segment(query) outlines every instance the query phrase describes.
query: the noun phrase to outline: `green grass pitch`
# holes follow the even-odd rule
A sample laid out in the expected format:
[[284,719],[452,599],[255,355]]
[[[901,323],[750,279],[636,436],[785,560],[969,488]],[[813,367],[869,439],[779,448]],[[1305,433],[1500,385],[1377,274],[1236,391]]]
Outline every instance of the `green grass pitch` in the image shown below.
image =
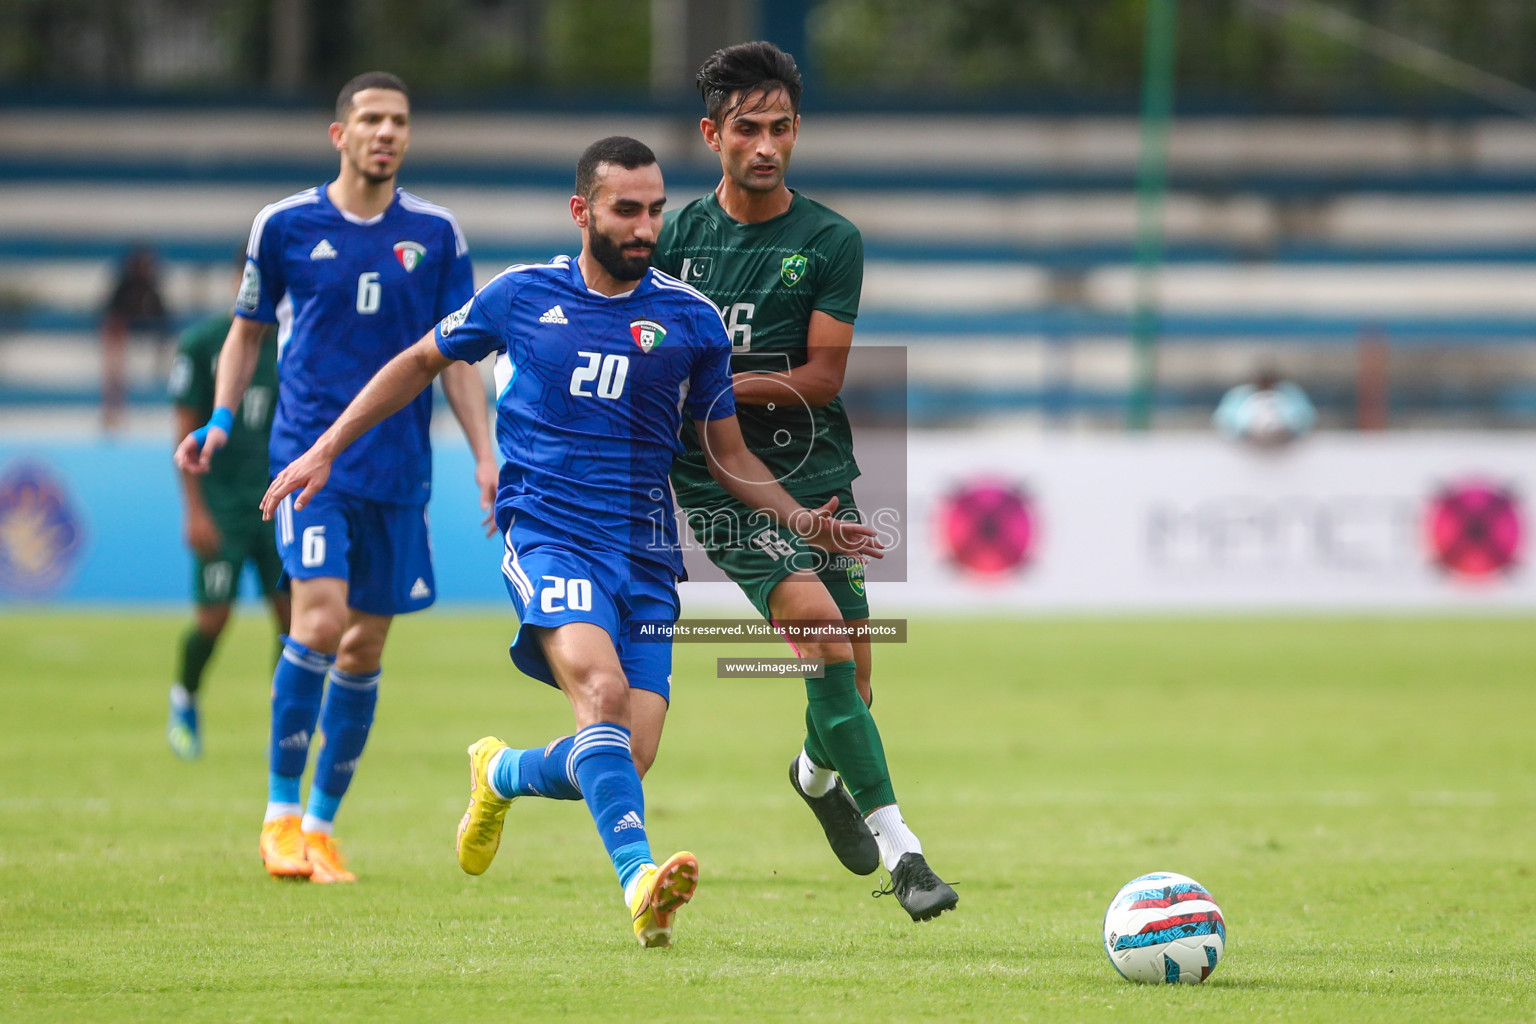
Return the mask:
[[[510,618],[439,610],[398,622],[388,655],[377,727],[338,827],[361,882],[346,888],[271,881],[255,854],[264,792],[270,638],[255,612],[238,621],[213,667],[204,699],[207,758],[191,766],[173,760],[162,740],[164,700],[180,616],[6,613],[0,637],[0,1021],[772,1021],[1508,1021],[1536,1019],[1536,632],[1530,619],[1308,620],[914,621],[908,645],[877,648],[876,705],[902,805],[936,868],[961,891],[959,911],[919,926],[836,864],[783,776],[799,740],[803,688],[795,681],[715,680],[714,659],[723,653],[782,654],[770,647],[679,646],[673,714],[648,789],[650,834],[659,856],[686,847],[700,855],[703,882],[670,951],[637,949],[611,871],[582,805],[525,800],[513,807],[498,861],[478,880],[459,873],[452,842],[467,790],[465,745],[486,732],[529,746],[569,731],[569,712],[557,694],[516,674],[505,657]],[[1098,939],[1104,905],[1125,880],[1156,868],[1190,874],[1213,890],[1230,922],[1228,952],[1210,982],[1194,988],[1129,985],[1111,970]]]

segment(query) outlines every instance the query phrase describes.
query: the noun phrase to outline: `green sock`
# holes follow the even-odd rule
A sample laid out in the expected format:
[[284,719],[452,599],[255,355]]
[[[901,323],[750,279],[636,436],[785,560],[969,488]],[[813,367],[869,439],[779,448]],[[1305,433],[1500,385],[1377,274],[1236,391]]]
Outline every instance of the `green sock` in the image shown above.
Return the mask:
[[827,751],[818,734],[810,705],[808,704],[805,717],[806,727],[806,736],[803,749],[813,764],[824,769],[835,770],[831,757]]
[[[871,714],[857,691],[855,661],[827,665],[822,679],[807,678],[809,733],[820,740],[819,746],[829,757],[828,766],[835,766],[861,811],[866,814],[875,808],[896,802],[879,733]],[[816,750],[807,749],[813,761],[820,763]]]
[[197,694],[205,668],[214,651],[217,638],[210,638],[201,633],[194,624],[183,637],[181,663],[179,677],[180,683],[189,695]]

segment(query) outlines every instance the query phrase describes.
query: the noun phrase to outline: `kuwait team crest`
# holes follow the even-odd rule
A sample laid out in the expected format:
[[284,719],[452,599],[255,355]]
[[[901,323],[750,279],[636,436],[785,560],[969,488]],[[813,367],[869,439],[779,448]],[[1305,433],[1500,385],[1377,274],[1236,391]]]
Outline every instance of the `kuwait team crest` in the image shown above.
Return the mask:
[[802,279],[807,267],[807,258],[800,254],[796,254],[781,260],[781,278],[786,286],[792,287]]
[[425,247],[419,243],[412,241],[400,241],[395,244],[393,248],[396,257],[407,272],[413,271],[419,264],[425,256]]
[[662,344],[667,333],[663,326],[651,320],[643,319],[638,319],[630,322],[631,335],[635,343],[643,352],[648,354],[652,349]]

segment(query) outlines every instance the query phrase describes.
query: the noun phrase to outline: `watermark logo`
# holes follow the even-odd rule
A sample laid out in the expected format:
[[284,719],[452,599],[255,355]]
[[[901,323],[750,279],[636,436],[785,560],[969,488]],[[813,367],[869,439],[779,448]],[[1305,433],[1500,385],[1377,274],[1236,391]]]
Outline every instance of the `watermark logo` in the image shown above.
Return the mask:
[[0,590],[19,596],[44,596],[59,587],[75,564],[82,546],[83,529],[80,517],[73,507],[62,483],[42,465],[24,462],[11,466],[0,479]]
[[985,577],[1000,577],[1016,573],[1031,561],[1038,539],[1038,516],[1031,498],[1021,486],[995,479],[980,479],[962,485],[949,493],[940,503],[936,516],[940,548],[952,564],[964,571]]
[[1509,487],[1482,480],[1467,479],[1450,484],[1440,489],[1430,500],[1425,519],[1425,535],[1431,557],[1436,565],[1454,576],[1474,580],[1492,579],[1505,574],[1518,565],[1523,544],[1524,516],[1519,499]]

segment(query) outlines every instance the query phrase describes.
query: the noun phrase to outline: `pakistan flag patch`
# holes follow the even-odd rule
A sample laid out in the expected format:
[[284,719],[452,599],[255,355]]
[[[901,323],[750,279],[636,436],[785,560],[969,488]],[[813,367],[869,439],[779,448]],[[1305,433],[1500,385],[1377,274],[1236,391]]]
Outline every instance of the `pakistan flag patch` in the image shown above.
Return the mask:
[[798,283],[804,276],[807,266],[807,258],[800,254],[796,254],[783,259],[781,265],[781,278],[785,285],[791,287]]
[[643,352],[648,354],[652,349],[662,344],[667,334],[666,329],[654,321],[645,319],[638,319],[630,322],[631,335],[635,343]]

